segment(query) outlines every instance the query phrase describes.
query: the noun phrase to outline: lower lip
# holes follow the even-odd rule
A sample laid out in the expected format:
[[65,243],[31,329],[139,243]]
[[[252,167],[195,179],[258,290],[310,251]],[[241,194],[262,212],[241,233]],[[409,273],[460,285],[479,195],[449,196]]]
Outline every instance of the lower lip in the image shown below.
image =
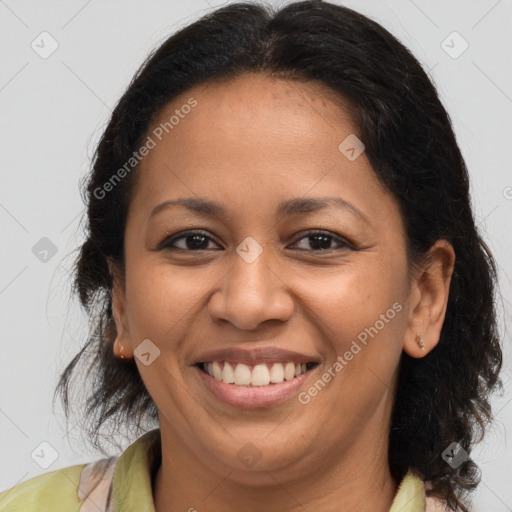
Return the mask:
[[274,406],[282,403],[295,396],[314,368],[309,370],[305,373],[291,380],[276,384],[269,384],[268,386],[254,387],[238,386],[234,384],[229,384],[218,380],[206,373],[196,366],[195,368],[206,387],[221,401],[233,406],[248,409],[253,409]]

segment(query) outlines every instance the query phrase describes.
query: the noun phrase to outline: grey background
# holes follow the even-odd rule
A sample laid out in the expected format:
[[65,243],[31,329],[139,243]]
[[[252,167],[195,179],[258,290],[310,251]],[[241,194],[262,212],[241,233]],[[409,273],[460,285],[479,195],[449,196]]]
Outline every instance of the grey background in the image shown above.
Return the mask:
[[[0,223],[2,246],[0,253],[0,324],[2,328],[0,375],[0,491],[43,473],[100,458],[98,454],[85,449],[77,427],[71,426],[67,435],[61,407],[52,410],[51,398],[59,373],[83,343],[88,322],[75,301],[70,300],[69,272],[75,249],[82,239],[80,220],[83,207],[78,187],[79,179],[87,173],[93,151],[111,110],[147,53],[174,31],[225,2],[210,0],[166,1],[118,0],[44,1],[0,0],[0,134],[1,148]],[[512,259],[509,219],[512,213],[512,176],[509,157],[512,110],[512,0],[427,0],[337,1],[378,21],[408,46],[429,71],[449,112],[472,179],[472,195],[476,217],[499,264],[503,301],[498,304],[506,354],[504,377],[511,383],[510,334],[510,282]],[[506,394],[493,400],[497,421],[472,456],[482,468],[482,482],[475,496],[474,511],[497,512],[512,510],[512,487],[509,483],[512,449],[506,442],[512,431],[512,395],[508,383]],[[39,35],[46,30],[58,44],[57,50],[45,60],[31,47],[32,42],[45,52],[52,48],[49,37]],[[453,31],[457,31],[470,46],[455,59],[452,55],[464,47]],[[47,469],[40,466],[51,462],[54,449],[56,458]],[[125,447],[135,439],[121,439]]]

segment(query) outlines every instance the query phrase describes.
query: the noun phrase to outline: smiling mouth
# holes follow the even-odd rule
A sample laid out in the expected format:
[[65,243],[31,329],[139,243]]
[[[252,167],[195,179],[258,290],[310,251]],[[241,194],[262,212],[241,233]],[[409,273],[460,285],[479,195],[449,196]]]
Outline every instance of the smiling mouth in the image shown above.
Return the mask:
[[292,380],[310,371],[318,366],[317,362],[304,363],[284,362],[266,363],[251,365],[240,363],[224,361],[214,361],[210,362],[201,362],[196,365],[200,370],[217,380],[217,381],[242,387],[264,387]]

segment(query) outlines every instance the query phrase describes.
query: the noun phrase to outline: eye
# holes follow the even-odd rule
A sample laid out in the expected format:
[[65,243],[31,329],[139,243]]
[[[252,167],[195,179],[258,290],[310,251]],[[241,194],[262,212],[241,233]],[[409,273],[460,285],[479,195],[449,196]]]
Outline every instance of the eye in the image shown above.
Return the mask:
[[[302,249],[298,250],[312,250],[316,252],[322,251],[326,251],[338,248],[351,248],[351,245],[342,238],[338,236],[332,234],[328,232],[320,231],[310,231],[304,236],[298,239],[294,244],[296,244],[300,241],[309,239],[310,248]],[[331,247],[332,240],[338,244],[338,247]]]
[[[208,250],[208,241],[214,241],[211,237],[207,236],[204,232],[198,231],[189,231],[164,239],[158,246],[159,249],[184,250],[195,251],[204,250]],[[181,248],[175,244],[179,241],[181,241]]]
[[[166,238],[159,243],[158,249],[180,250],[187,251],[199,251],[212,249],[208,246],[209,242],[214,242],[213,238],[201,231],[186,231]],[[303,236],[295,241],[292,245],[297,245],[300,241],[309,239],[309,247],[302,248],[298,250],[311,250],[315,252],[344,248],[353,248],[350,244],[341,237],[328,232],[315,230],[308,232]],[[333,240],[337,245],[337,247],[332,247]],[[182,246],[177,246],[179,242]]]

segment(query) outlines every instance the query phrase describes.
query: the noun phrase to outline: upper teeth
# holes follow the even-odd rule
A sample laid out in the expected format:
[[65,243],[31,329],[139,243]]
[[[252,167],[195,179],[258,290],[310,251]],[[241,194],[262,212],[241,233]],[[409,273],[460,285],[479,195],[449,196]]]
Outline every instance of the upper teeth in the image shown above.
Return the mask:
[[258,364],[251,367],[242,363],[234,363],[215,361],[213,362],[204,363],[204,367],[208,374],[218,380],[229,384],[233,384],[243,386],[266,386],[272,383],[280,383],[286,380],[291,380],[295,377],[299,376],[307,371],[306,363],[298,364],[292,362],[282,363],[273,363],[270,367],[266,364]]

